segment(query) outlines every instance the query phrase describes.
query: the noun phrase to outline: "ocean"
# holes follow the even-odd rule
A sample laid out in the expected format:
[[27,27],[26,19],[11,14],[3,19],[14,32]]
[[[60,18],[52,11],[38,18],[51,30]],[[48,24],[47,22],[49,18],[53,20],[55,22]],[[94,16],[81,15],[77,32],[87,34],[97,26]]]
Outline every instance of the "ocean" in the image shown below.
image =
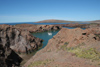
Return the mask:
[[[1,24],[6,24],[10,25],[23,24],[29,24],[42,25],[47,25],[60,24],[71,24],[69,23],[41,23],[29,22],[15,22],[11,23],[0,23]],[[87,22],[77,22],[80,24],[90,24]],[[76,23],[71,23],[73,24],[77,23],[75,22]]]

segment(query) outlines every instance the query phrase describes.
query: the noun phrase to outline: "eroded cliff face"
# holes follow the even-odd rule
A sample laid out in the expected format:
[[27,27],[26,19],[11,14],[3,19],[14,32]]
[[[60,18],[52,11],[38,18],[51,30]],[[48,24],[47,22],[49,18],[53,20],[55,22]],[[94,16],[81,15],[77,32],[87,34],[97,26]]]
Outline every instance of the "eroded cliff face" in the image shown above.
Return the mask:
[[0,28],[0,43],[4,46],[8,46],[15,51],[20,53],[23,52],[27,52],[25,53],[31,52],[36,49],[38,49],[38,47],[42,45],[42,41],[44,40],[35,37],[30,34],[29,31],[16,28],[12,26],[8,25],[1,25]]
[[17,54],[9,47],[7,46],[3,46],[1,43],[0,46],[0,67],[19,67],[21,62],[22,62],[23,59]]
[[[19,53],[24,53],[28,54],[29,53],[34,52],[34,50],[37,50],[41,45],[42,47],[42,41],[44,40],[35,37],[31,35],[31,33],[27,30],[26,30],[19,28],[9,25],[0,25],[0,67],[19,67],[23,59],[19,55],[21,54]],[[25,58],[24,59],[25,61]]]
[[45,67],[43,66],[50,67],[100,67],[99,65],[100,59],[100,35],[99,37],[100,32],[100,28],[92,28],[84,30],[83,30],[79,28],[73,29],[69,29],[63,28],[51,39],[50,39],[46,47],[43,49],[37,52],[24,66],[27,67]]

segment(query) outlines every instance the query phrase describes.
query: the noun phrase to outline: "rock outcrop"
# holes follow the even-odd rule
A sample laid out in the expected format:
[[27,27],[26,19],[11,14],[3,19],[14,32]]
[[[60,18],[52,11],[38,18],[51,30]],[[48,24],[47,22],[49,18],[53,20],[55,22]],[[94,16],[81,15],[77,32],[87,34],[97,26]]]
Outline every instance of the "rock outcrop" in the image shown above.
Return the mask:
[[100,62],[99,64],[100,60],[100,35],[99,37],[100,32],[100,28],[92,29],[94,28],[83,30],[79,28],[73,29],[69,29],[63,28],[51,39],[50,39],[46,47],[43,49],[37,52],[24,66],[27,67],[45,67],[43,66],[48,67],[100,67]]
[[26,53],[27,54],[33,52],[39,48],[41,45],[42,47],[42,44],[43,40],[35,37],[27,30],[26,30],[16,27],[9,25],[0,25],[0,67],[19,67],[22,61],[22,60],[26,60],[21,58],[24,58],[19,54],[22,53]]
[[[33,67],[29,64],[32,63],[34,67],[36,66],[40,67],[44,66],[51,67],[57,65],[59,67],[66,67],[66,63],[69,67],[73,66],[74,65],[76,67],[80,66],[80,65],[84,67],[84,66],[89,67],[99,67],[99,63],[96,61],[92,60],[92,61],[90,61],[92,58],[95,59],[97,60],[99,56],[98,56],[100,49],[99,45],[100,41],[100,28],[93,28],[99,26],[99,24],[93,25],[82,25],[76,24],[58,25],[37,25],[25,24],[21,24],[19,25],[13,25],[15,26],[9,25],[0,25],[0,65],[1,65],[0,67],[7,67],[16,66],[20,66],[20,64],[22,60],[22,58],[18,56],[15,52],[22,53],[30,53],[37,49],[42,45],[42,41],[44,40],[35,37],[31,35],[31,33],[36,32],[40,32],[53,30],[57,30],[62,29],[61,30],[60,32],[51,39],[49,41],[48,45],[43,49],[37,52],[35,56],[25,64],[25,67]],[[90,57],[93,57],[88,59],[87,60],[88,55],[85,59],[78,57],[77,53],[73,52],[73,50],[79,49],[79,51],[84,54],[85,53],[81,51],[87,51],[83,49],[89,49],[90,52],[91,52],[92,49],[93,54],[96,54]],[[88,28],[90,29],[83,30],[79,28],[71,30],[65,28],[61,29],[63,27],[64,26],[75,27]],[[72,65],[70,66],[70,64],[74,64]],[[81,47],[82,50],[80,50]],[[91,48],[92,48],[91,51],[90,48]],[[92,54],[90,53],[88,53],[88,54]],[[67,43],[67,47],[66,45]],[[83,57],[85,57],[84,55]],[[93,63],[91,62],[93,61]],[[78,47],[80,48],[77,48]],[[95,56],[97,57],[94,57]],[[85,62],[86,61],[88,62]],[[83,63],[80,63],[81,62]]]
[[41,32],[53,30],[58,30],[62,28],[61,26],[53,25],[39,25],[27,24],[17,24],[19,25],[15,25],[14,27],[19,28],[25,30],[27,30],[32,33],[37,32]]
[[15,27],[8,25],[0,25],[0,43],[4,46],[8,45],[6,46],[8,46],[15,51],[19,53],[23,52],[26,53],[34,51],[35,49],[39,49],[37,48],[42,45],[42,41],[44,40],[35,37],[31,35],[31,33],[29,31],[25,30],[19,28],[19,29]]
[[66,27],[71,27],[84,28],[91,28],[100,27],[100,24],[99,23],[95,23],[85,24],[73,23],[75,24],[57,24],[57,26]]
[[0,46],[0,67],[16,67],[14,66],[19,67],[21,62],[22,62],[22,58],[12,50],[9,46],[10,45],[3,46],[1,43]]

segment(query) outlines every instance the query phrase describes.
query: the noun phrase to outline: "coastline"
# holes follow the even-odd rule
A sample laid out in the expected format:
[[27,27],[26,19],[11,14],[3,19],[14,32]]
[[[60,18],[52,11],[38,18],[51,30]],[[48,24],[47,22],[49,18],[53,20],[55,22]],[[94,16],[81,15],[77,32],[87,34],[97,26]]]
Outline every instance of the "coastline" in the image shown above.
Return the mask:
[[[17,31],[16,30],[20,31],[21,33],[22,34],[18,33],[16,35],[20,35],[24,37],[25,38],[26,37],[27,39],[26,34],[28,37],[28,39],[31,43],[33,41],[34,43],[34,39],[35,39],[37,43],[36,44],[41,44],[43,40],[40,39],[35,37],[32,35],[30,34],[32,33],[41,32],[53,30],[59,30],[63,28],[61,27],[69,27],[82,28],[87,28],[88,31],[91,27],[92,31],[95,31],[97,28],[97,30],[100,28],[98,28],[100,25],[100,24],[64,24],[50,25],[39,25],[27,24],[23,24],[13,25],[9,25],[3,24],[5,25],[0,25],[1,26],[0,29],[2,29],[1,32],[2,30],[6,31],[10,29],[10,33],[13,32],[13,33]],[[34,47],[36,48],[31,50],[34,50],[38,48],[39,47]],[[16,51],[16,49],[14,49],[15,52],[18,52],[18,50]],[[31,44],[31,46],[34,46],[34,44]],[[99,34],[97,33],[99,32],[95,33],[95,34]],[[43,50],[46,48],[41,49]],[[28,54],[30,51],[29,49]],[[25,49],[24,52],[26,51]],[[17,37],[19,36],[15,36]],[[22,40],[21,42],[23,42]],[[41,45],[37,45],[39,46]],[[7,34],[8,36],[8,33]],[[9,37],[10,39],[10,36]],[[39,42],[40,40],[40,43]],[[23,51],[22,52],[23,54]]]

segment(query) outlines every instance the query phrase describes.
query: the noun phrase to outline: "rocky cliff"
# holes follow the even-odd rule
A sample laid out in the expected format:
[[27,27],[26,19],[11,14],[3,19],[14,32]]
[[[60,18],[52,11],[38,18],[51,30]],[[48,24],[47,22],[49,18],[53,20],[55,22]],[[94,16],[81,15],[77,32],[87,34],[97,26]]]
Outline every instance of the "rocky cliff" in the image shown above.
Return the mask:
[[19,29],[15,27],[8,25],[0,25],[0,43],[4,46],[8,46],[15,51],[20,53],[23,52],[27,52],[25,53],[31,52],[35,49],[39,49],[37,48],[42,45],[42,41],[44,40],[35,37],[31,35],[29,31],[20,29],[19,27]]
[[3,46],[1,43],[0,46],[0,67],[19,67],[21,62],[22,62],[23,59],[19,56],[17,56],[19,55],[15,53],[10,47],[6,45],[7,46]]
[[79,28],[73,29],[68,29],[64,28],[62,29],[51,39],[49,41],[46,47],[43,49],[37,52],[24,66],[27,67],[45,67],[43,66],[48,67],[100,67],[100,45],[99,47],[100,43],[100,28],[92,28],[84,30],[83,30]]
[[[35,37],[33,36],[32,35],[28,30],[23,29],[9,25],[0,25],[0,67],[19,67],[23,59],[22,60],[23,56],[22,58],[20,56],[22,55],[19,56],[20,53],[24,53],[28,54],[29,53],[34,52],[34,50],[37,50],[41,45],[42,47],[42,41],[44,40]],[[24,59],[25,61],[25,58]]]

